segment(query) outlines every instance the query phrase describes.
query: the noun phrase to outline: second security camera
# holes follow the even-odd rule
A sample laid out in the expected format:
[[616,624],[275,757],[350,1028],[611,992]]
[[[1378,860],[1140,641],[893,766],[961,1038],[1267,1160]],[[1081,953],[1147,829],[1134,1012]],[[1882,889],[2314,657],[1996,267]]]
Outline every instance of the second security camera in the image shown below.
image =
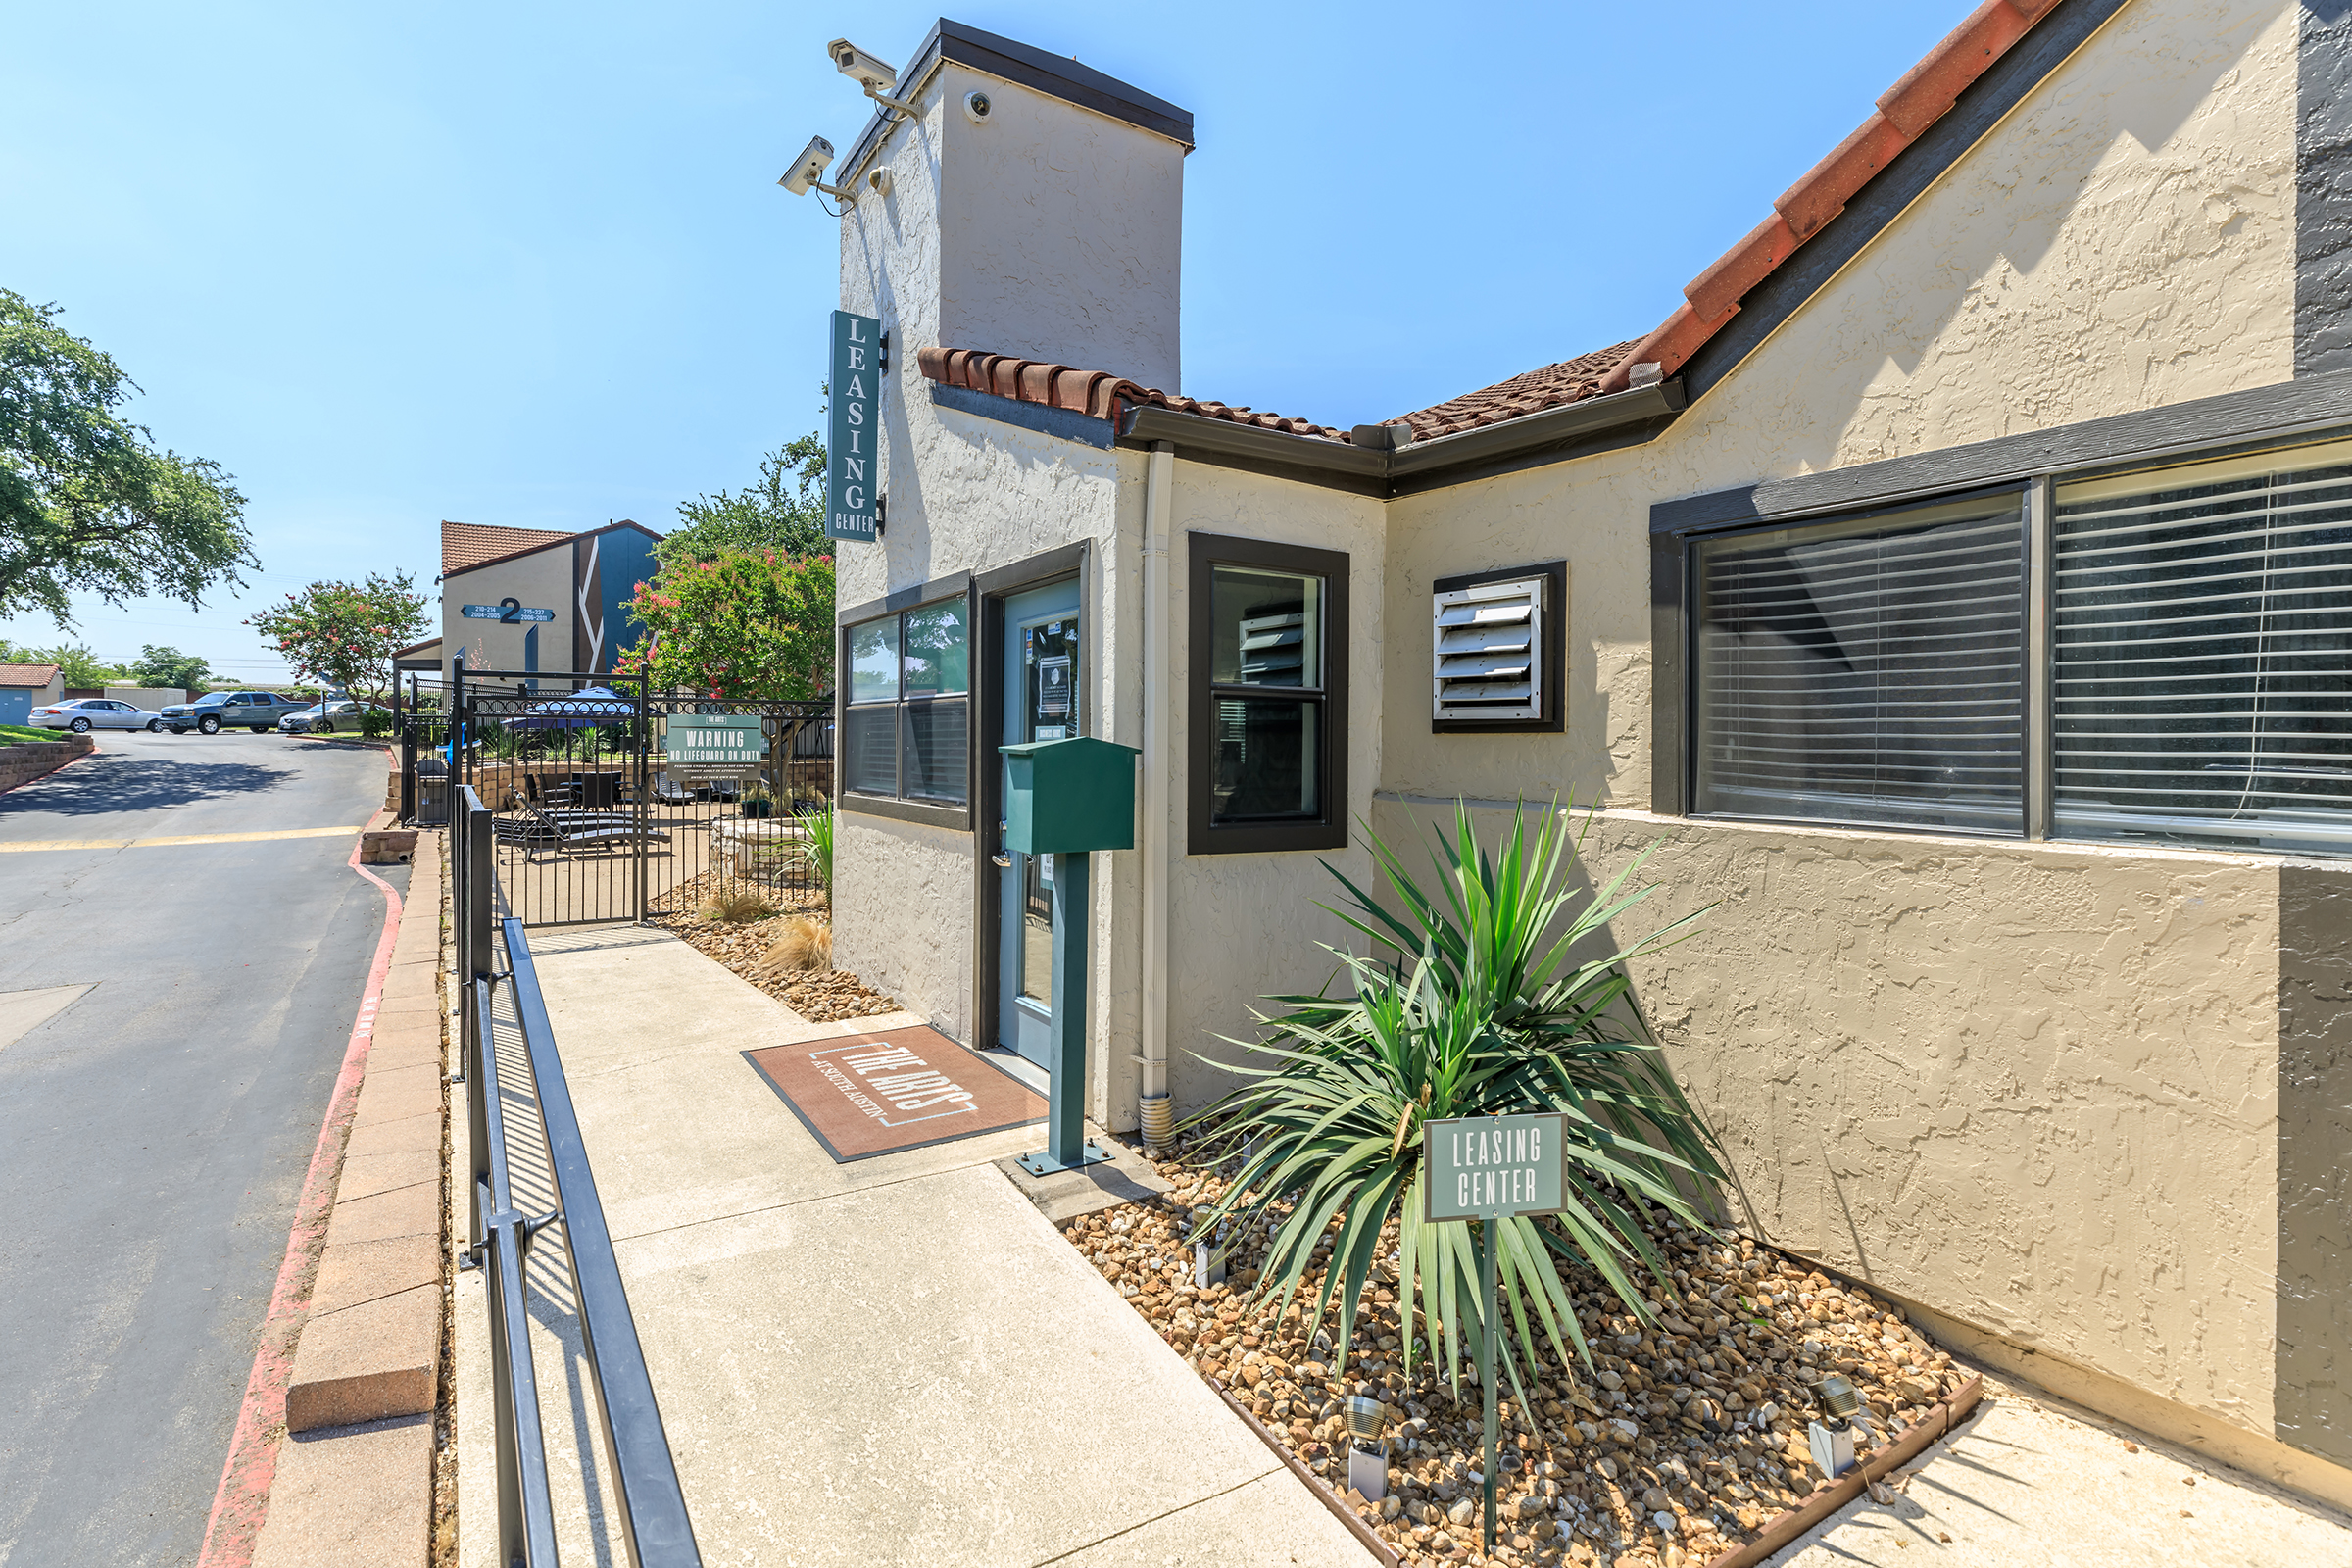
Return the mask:
[[777,182],[794,195],[806,195],[812,188],[835,194],[832,187],[823,184],[823,174],[836,154],[828,139],[818,135],[812,137],[786,175]]

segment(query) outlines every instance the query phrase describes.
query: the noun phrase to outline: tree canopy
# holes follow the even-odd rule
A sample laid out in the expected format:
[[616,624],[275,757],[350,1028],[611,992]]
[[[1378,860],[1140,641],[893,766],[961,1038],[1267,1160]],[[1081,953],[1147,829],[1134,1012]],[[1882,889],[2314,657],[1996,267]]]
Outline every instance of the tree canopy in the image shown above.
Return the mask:
[[726,553],[773,551],[787,559],[830,555],[832,546],[823,529],[826,449],[816,433],[790,442],[762,459],[760,482],[739,491],[701,496],[678,506],[682,523],[656,547],[657,558],[665,565],[713,560]]
[[199,656],[184,654],[170,646],[145,645],[139,659],[130,667],[129,673],[136,683],[146,687],[193,689],[203,686],[210,678],[209,662]]
[[650,636],[621,655],[620,670],[631,675],[648,666],[656,688],[686,688],[723,698],[791,700],[819,697],[830,689],[833,661],[834,563],[828,554],[795,560],[772,550],[727,550],[709,560],[664,564],[652,582],[639,584],[631,610]]
[[247,620],[281,655],[300,679],[318,681],[329,688],[375,700],[388,691],[395,678],[392,656],[417,639],[428,625],[424,595],[416,591],[412,574],[401,571],[388,575],[370,572],[362,585],[336,581],[314,582],[300,594],[286,594],[286,603],[261,612]]
[[259,567],[243,518],[244,500],[219,463],[155,448],[150,431],[122,417],[121,410],[137,387],[110,356],[54,324],[58,311],[0,287],[0,616],[37,609],[70,626],[70,594],[89,591],[113,606],[148,595],[173,598],[200,609],[203,592],[217,585],[243,587],[238,569]]

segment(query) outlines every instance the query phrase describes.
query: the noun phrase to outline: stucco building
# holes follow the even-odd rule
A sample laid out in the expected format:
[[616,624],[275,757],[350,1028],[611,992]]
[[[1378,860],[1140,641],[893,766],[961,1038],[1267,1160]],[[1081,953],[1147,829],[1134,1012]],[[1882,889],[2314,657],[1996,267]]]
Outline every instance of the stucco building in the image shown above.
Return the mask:
[[1093,889],[1091,1114],[1131,1129],[1146,1096],[1205,1102],[1256,999],[1325,980],[1327,861],[1368,882],[1357,820],[1397,844],[1465,798],[1493,823],[1518,798],[1597,806],[1586,868],[1603,880],[1646,845],[1655,893],[1621,940],[1703,906],[1704,934],[1636,967],[1641,999],[1737,1168],[1734,1212],[1781,1246],[1871,1282],[1957,1346],[2312,1494],[2352,1502],[2352,25],[2278,0],[1987,0],[1724,256],[1655,329],[1384,423],[1343,431],[1183,394],[1177,270],[1189,114],[1066,59],[943,22],[900,78],[914,119],[878,115],[842,160],[841,308],[881,318],[895,352],[881,386],[886,536],[841,549],[843,777],[836,958],[974,1046],[1027,1053],[1039,1017],[1040,868],[1000,851],[1001,743],[1078,731],[1140,747],[1138,850],[1099,858]]
[[398,669],[421,668],[435,659],[445,681],[461,654],[470,668],[611,672],[620,652],[636,640],[640,632],[628,608],[638,583],[656,574],[653,547],[662,536],[629,519],[579,532],[448,522],[441,523],[441,636],[400,652]]

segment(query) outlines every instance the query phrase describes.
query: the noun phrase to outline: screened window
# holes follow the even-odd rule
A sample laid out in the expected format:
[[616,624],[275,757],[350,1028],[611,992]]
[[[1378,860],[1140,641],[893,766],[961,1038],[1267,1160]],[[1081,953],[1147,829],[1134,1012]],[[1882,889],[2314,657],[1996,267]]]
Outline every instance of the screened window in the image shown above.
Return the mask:
[[969,716],[969,645],[967,601],[959,596],[854,624],[844,633],[844,662],[848,673],[838,748],[842,789],[853,794],[932,805],[964,806],[968,797]]
[[1190,781],[1193,853],[1339,847],[1345,844],[1343,734],[1346,698],[1346,555],[1196,533],[1192,538],[1193,755]]
[[2245,849],[2352,853],[2352,442],[2057,485],[2053,525],[2053,825],[2065,837],[2154,840]]
[[1703,541],[1697,547],[1695,807],[1700,812],[1779,819],[1809,819],[2016,835],[2024,833],[2024,541],[2022,494],[2012,493],[1855,519]]

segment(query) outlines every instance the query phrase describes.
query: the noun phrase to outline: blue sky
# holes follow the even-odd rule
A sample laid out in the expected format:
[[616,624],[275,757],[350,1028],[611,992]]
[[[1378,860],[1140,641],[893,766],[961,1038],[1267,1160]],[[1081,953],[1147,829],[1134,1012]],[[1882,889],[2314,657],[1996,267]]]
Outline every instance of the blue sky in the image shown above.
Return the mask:
[[[440,518],[567,529],[628,516],[661,528],[694,493],[750,482],[761,452],[813,428],[837,267],[834,223],[772,182],[812,131],[847,147],[867,106],[822,52],[839,32],[903,66],[939,12],[907,5],[123,5],[93,0],[16,13],[0,72],[0,285],[65,308],[64,324],[114,354],[145,390],[132,411],[167,446],[221,461],[245,491],[263,567],[244,599],[80,606],[75,637],[111,660],[162,642],[206,655],[223,674],[274,679],[283,669],[240,620],[253,603],[318,579],[406,566],[430,583]],[[1968,9],[1961,3],[1682,4],[1461,8],[1449,23],[1417,6],[975,4],[956,19],[1078,59],[1194,111],[1199,144],[1186,169],[1184,391],[1342,425],[1399,413],[1651,328],[1679,302],[1679,287],[1753,225]],[[46,645],[63,634],[40,615],[0,622],[0,636]]]

